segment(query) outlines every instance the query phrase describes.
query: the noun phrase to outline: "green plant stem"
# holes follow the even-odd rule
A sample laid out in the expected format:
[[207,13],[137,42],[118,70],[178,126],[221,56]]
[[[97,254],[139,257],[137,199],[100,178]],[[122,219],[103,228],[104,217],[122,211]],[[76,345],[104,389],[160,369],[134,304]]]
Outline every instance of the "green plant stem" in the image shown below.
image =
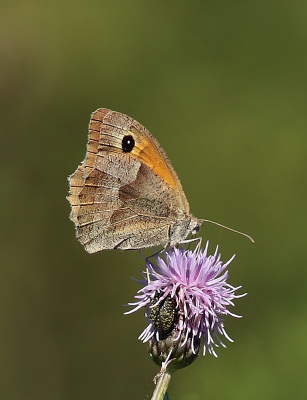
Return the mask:
[[163,400],[169,384],[171,378],[171,374],[170,374],[167,369],[159,378],[156,385],[153,395],[151,399],[152,400]]

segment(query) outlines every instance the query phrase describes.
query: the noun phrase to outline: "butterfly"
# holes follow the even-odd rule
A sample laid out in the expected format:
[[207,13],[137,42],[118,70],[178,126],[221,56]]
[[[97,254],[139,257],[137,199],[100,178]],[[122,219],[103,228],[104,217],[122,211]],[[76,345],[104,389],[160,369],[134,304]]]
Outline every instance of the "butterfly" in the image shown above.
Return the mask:
[[189,204],[174,168],[162,147],[146,128],[129,116],[109,109],[101,108],[92,113],[89,125],[89,131],[86,156],[84,160],[72,175],[68,178],[70,186],[68,199],[71,205],[70,219],[74,222],[76,229],[76,236],[87,252],[92,253],[108,249],[141,249],[160,245],[164,247],[173,246],[186,242],[189,234],[196,234],[204,221],[213,222],[195,218],[190,212]]

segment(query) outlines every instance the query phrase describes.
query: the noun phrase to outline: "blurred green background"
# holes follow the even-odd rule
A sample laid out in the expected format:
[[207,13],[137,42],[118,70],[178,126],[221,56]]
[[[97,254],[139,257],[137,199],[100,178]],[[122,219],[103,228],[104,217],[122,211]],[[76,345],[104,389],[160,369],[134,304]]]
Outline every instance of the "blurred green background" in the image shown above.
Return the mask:
[[198,217],[211,219],[252,235],[257,241],[255,246],[245,238],[214,226],[204,225],[201,231],[204,240],[209,239],[211,253],[219,243],[223,261],[237,254],[230,268],[229,283],[242,286],[249,296],[236,301],[235,311],[244,318],[226,320],[226,330],[235,341],[218,350],[218,358],[209,355],[199,358],[190,367],[175,374],[170,385],[170,398],[180,400],[217,399],[305,399],[307,391],[306,242],[307,210],[307,1],[152,1],[148,0],[80,1],[2,1],[0,16],[1,245],[0,294],[0,399],[11,400],[147,399],[153,392],[152,379],[159,369],[148,357],[146,346],[136,339],[146,325],[141,311],[125,317],[123,305],[132,300],[139,285],[128,277],[139,278],[144,263],[137,252],[108,251],[89,256],[75,238],[73,225],[69,218],[69,205],[65,198],[68,188],[66,178],[84,158],[90,113],[99,107],[107,107],[134,117],[155,135],[167,152],[177,171],[190,203],[192,213]]

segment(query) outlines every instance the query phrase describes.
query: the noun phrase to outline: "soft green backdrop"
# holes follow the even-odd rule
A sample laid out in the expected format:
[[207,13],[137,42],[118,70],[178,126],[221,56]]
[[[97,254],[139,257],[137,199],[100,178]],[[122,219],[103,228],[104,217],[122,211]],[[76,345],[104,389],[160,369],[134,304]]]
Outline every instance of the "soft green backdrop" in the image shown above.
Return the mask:
[[153,391],[152,377],[159,371],[147,354],[146,346],[136,339],[145,326],[142,312],[124,317],[124,304],[132,300],[138,285],[128,277],[137,277],[144,264],[137,252],[110,251],[93,255],[87,254],[75,238],[73,225],[68,219],[69,205],[65,198],[68,187],[66,178],[84,158],[90,112],[100,107],[107,107],[130,115],[146,126],[162,144],[177,170],[194,214],[200,218],[209,218],[252,235],[258,242],[254,245],[244,238],[214,226],[204,225],[200,234],[210,241],[210,252],[219,244],[224,262],[233,254],[238,254],[231,265],[229,283],[242,286],[249,296],[236,301],[235,311],[243,315],[243,319],[226,321],[226,329],[235,342],[218,350],[219,357],[199,357],[192,366],[175,374],[171,382],[170,397],[177,400],[220,399],[305,399],[307,391],[306,374],[307,367],[306,244],[307,209],[307,1],[154,1],[150,0],[78,1],[20,1],[2,1],[0,8],[1,193],[0,346],[0,398],[6,400],[50,400],[147,399]]

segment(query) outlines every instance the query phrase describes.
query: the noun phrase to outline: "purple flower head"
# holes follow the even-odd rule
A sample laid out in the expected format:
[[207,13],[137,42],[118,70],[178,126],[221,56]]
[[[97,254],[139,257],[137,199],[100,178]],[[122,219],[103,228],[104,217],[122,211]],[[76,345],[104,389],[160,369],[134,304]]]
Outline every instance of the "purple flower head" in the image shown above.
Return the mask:
[[[225,331],[224,324],[224,316],[229,315],[236,317],[241,317],[230,312],[227,307],[233,305],[233,299],[245,296],[235,294],[236,290],[242,287],[234,287],[227,283],[228,272],[226,269],[234,257],[224,264],[220,260],[220,255],[217,248],[214,255],[207,255],[208,243],[203,251],[198,247],[193,251],[175,247],[162,253],[162,257],[156,256],[156,265],[147,259],[146,270],[143,274],[145,280],[140,282],[145,285],[140,289],[135,297],[138,301],[128,304],[135,307],[127,314],[144,307],[149,324],[139,337],[144,342],[149,341],[151,354],[156,362],[158,356],[160,363],[174,356],[176,360],[183,351],[185,360],[178,368],[182,368],[194,361],[198,354],[201,339],[203,339],[203,356],[207,351],[217,357],[214,348],[220,345],[226,347],[221,340],[223,336],[232,341]],[[173,349],[176,342],[176,351]]]

